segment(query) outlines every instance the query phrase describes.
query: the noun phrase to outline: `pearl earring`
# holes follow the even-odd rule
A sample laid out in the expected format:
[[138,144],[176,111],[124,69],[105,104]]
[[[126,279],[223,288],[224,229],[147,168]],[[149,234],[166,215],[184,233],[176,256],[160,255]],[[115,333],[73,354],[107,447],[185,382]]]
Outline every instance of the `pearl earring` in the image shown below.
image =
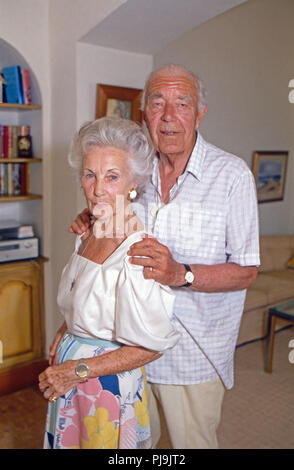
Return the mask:
[[128,193],[128,200],[132,201],[133,200],[137,197],[137,192],[135,188],[131,188]]

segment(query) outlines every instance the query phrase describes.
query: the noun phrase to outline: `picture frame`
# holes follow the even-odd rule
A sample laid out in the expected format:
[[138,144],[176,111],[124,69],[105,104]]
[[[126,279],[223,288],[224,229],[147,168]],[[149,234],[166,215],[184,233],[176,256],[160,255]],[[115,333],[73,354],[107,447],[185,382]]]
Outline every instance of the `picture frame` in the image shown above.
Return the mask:
[[97,84],[96,103],[96,110],[95,119],[107,116],[115,116],[115,115],[132,120],[140,124],[142,123],[142,111],[140,110],[141,98],[143,90],[139,89],[122,87],[103,84]]
[[256,182],[257,194],[258,203],[270,202],[283,200],[284,196],[287,169],[288,155],[288,151],[255,151],[253,157],[253,167],[252,171]]

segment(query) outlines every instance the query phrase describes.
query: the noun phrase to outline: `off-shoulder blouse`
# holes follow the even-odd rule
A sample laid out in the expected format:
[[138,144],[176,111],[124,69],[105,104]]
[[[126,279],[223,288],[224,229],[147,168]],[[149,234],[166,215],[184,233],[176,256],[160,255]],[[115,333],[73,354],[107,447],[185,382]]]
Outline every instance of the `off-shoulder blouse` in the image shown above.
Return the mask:
[[81,243],[80,237],[77,238],[75,250],[63,271],[60,281],[57,300],[60,311],[64,316],[69,331],[74,335],[120,342],[127,345],[139,345],[149,349],[161,352],[174,346],[180,338],[180,334],[173,327],[171,322],[174,300],[174,296],[170,288],[150,279],[145,279],[143,275],[143,267],[131,264],[127,255],[129,247],[134,243],[142,239],[143,231],[134,233],[125,239],[116,249],[102,264],[98,264],[78,254],[78,249]]

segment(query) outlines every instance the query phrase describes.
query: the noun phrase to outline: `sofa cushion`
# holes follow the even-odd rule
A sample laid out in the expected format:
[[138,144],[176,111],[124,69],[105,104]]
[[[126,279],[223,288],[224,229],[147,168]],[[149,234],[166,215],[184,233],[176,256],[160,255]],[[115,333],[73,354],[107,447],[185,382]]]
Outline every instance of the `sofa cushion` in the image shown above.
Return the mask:
[[261,264],[259,268],[259,272],[266,272],[270,271],[286,269],[289,260],[294,254],[294,236],[282,235],[284,236],[260,236],[260,252]]
[[281,301],[294,297],[294,271],[290,270],[282,270],[280,271],[272,271],[264,273],[259,273],[253,286],[248,289],[245,304],[244,311],[250,310],[270,304],[280,303]]
[[264,276],[268,277],[268,276],[272,277],[276,279],[276,282],[280,281],[278,280],[290,282],[292,286],[293,298],[294,296],[294,271],[289,269],[284,269],[286,270],[280,270],[263,273],[262,272],[262,276]]
[[258,308],[267,304],[267,295],[266,290],[258,289],[253,286],[247,291],[244,309],[244,311],[247,311],[252,310]]

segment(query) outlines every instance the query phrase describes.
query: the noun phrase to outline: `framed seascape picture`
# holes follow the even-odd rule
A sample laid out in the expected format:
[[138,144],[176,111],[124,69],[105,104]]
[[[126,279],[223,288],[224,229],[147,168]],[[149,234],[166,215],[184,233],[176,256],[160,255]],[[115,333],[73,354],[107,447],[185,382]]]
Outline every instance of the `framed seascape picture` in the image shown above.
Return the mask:
[[287,167],[288,151],[255,151],[253,158],[253,174],[256,182],[258,203],[278,201],[283,200],[284,196],[285,184]]
[[96,112],[95,119],[106,116],[118,116],[123,118],[130,119],[138,123],[142,123],[142,113],[140,109],[142,90],[138,89],[121,87],[108,85],[98,84],[97,86],[96,101]]

